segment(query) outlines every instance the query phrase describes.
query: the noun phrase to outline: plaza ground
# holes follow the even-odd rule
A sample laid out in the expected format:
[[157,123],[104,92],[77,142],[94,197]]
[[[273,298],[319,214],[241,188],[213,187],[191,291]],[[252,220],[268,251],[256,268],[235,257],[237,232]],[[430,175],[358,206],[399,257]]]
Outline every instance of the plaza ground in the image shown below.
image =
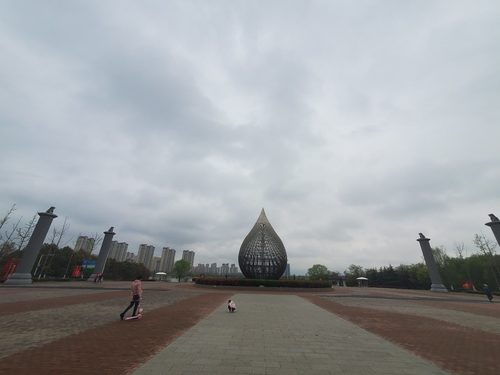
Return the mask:
[[[127,322],[119,320],[119,314],[130,300],[129,282],[105,282],[101,284],[82,282],[60,283],[37,283],[30,287],[0,286],[0,374],[11,374],[248,374],[500,374],[500,300],[490,304],[484,296],[476,295],[368,288],[348,288],[311,292],[282,292],[277,290],[200,288],[193,285],[158,282],[144,282],[144,303],[145,315],[142,320]],[[236,300],[239,310],[233,314],[227,312],[225,302],[230,298]]]

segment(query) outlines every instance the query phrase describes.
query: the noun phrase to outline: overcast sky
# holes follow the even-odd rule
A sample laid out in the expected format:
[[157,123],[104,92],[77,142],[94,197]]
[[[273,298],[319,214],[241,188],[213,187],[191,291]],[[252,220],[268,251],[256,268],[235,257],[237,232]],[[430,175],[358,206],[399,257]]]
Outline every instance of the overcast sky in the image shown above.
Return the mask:
[[354,263],[365,267],[406,264],[423,261],[417,240],[419,231],[431,239],[431,246],[445,246],[453,256],[455,243],[463,241],[471,252],[473,235],[482,232],[493,238],[485,223],[490,212],[500,215],[500,2],[491,1],[98,1],[1,1],[0,6],[0,214],[16,203],[16,217],[27,217],[56,205],[54,226],[60,226],[66,216],[71,227],[66,239],[72,247],[78,235],[102,232],[114,225],[117,240],[129,243],[129,250],[136,252],[140,243],[154,244],[158,256],[163,246],[196,251],[195,263],[236,262],[241,243],[254,224],[262,207],[286,247],[292,273],[301,274],[317,262],[339,272]]

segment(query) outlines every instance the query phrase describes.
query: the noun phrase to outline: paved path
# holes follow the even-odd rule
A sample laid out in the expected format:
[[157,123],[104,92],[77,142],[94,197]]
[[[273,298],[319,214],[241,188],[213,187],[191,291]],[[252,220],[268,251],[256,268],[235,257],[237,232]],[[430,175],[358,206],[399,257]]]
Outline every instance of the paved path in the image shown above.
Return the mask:
[[238,311],[233,315],[226,311],[225,305],[221,306],[214,312],[172,343],[135,371],[134,375],[159,374],[177,375],[182,374],[323,374],[393,374],[397,375],[424,374],[447,374],[434,365],[380,338],[297,296],[287,295],[238,294],[233,297],[238,304]]

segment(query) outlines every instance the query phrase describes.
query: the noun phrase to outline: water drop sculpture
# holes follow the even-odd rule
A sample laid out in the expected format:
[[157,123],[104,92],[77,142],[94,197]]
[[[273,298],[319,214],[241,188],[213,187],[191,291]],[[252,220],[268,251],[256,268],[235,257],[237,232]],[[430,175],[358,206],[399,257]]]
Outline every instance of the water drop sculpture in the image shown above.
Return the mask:
[[271,279],[276,280],[280,278],[286,269],[287,261],[287,255],[284,245],[267,218],[263,208],[255,224],[242,243],[239,253],[238,259],[240,268],[244,276],[251,279]]

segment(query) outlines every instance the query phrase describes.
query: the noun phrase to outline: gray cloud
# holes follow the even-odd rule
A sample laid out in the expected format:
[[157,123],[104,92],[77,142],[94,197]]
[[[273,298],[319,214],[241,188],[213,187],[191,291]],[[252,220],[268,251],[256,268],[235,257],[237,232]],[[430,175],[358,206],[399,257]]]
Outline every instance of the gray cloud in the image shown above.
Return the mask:
[[83,3],[33,2],[0,4],[0,83],[1,193],[5,209],[14,201],[19,206],[16,215],[26,216],[55,204],[61,221],[67,215],[73,236],[117,227],[117,237],[135,250],[140,243],[195,249],[199,262],[236,262],[239,245],[254,223],[262,206],[286,245],[293,271],[301,273],[316,262],[341,271],[351,263],[373,266],[421,261],[415,234],[424,231],[437,244],[453,249],[453,242],[465,241],[470,247],[473,234],[482,230],[487,214],[495,210],[500,179],[498,151],[500,108],[498,101],[500,54],[497,47],[500,7],[492,2],[409,2],[328,3],[317,1],[230,2],[219,1],[208,4],[199,1],[122,3],[96,1]]

